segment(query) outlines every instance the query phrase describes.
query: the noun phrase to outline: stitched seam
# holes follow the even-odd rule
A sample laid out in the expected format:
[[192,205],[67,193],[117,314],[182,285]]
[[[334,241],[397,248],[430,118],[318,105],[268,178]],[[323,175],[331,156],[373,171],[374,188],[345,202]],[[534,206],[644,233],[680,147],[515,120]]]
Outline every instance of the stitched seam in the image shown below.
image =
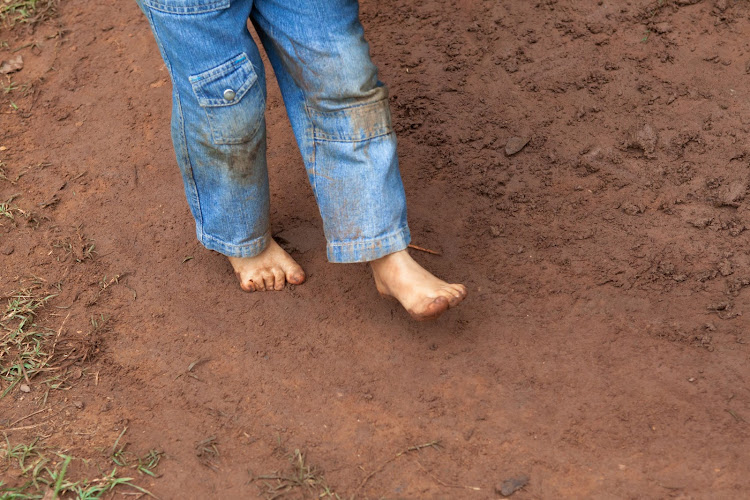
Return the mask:
[[206,5],[200,5],[180,7],[172,6],[153,0],[144,0],[144,5],[159,11],[162,12],[174,14],[197,14],[214,12],[228,8],[230,4],[229,0],[219,0]]
[[306,99],[303,93],[303,105],[308,118],[308,126],[306,132],[310,134],[310,140],[312,147],[310,163],[312,182],[312,186],[316,199],[319,199],[317,185],[317,170],[316,166],[317,154],[317,147],[315,133],[316,128],[311,116],[309,107]]
[[262,246],[270,236],[270,232],[268,231],[262,235],[255,238],[251,241],[247,243],[239,245],[226,242],[209,234],[205,233],[204,232],[202,240],[207,241],[229,250],[233,250],[254,249],[255,247]]
[[330,136],[314,136],[314,140],[322,142],[351,143],[355,143],[362,142],[393,134],[393,130],[389,130],[375,135],[369,135],[361,138],[353,139],[346,139],[334,138]]
[[239,67],[248,59],[244,52],[235,58],[225,62],[216,67],[197,75],[190,76],[189,79],[191,83],[196,83],[205,80],[213,81],[229,73],[228,69]]
[[[179,92],[176,87],[173,76],[173,91],[177,98],[177,102],[179,122],[179,129],[182,136],[181,146],[184,155],[190,168],[190,189],[193,195],[199,217],[200,233],[203,234],[203,218],[200,200],[194,176],[193,166],[187,145],[187,137]],[[169,57],[161,42],[156,25],[154,22],[152,13],[149,11],[147,15],[154,32],[156,42],[164,55],[165,63],[171,76],[174,75],[173,66]]]
[[341,110],[329,111],[322,111],[311,107],[310,110],[313,114],[318,114],[323,115],[337,113],[344,113],[348,110],[350,110],[368,106],[374,106],[381,105],[385,102],[389,102],[387,97],[377,101],[353,105]]
[[339,242],[327,243],[328,246],[333,248],[344,247],[350,247],[358,245],[371,245],[377,242],[382,242],[390,239],[394,239],[405,232],[408,228],[408,226],[404,226],[399,229],[385,235],[373,238],[356,240],[347,240]]

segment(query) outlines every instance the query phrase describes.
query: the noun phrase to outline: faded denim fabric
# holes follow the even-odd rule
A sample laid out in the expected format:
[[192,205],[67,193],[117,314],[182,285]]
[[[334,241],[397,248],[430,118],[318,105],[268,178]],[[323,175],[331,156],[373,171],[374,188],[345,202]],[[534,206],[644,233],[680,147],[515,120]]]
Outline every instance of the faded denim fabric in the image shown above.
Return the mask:
[[379,81],[358,16],[357,0],[136,0],[148,19],[173,83],[172,138],[199,240],[208,248],[235,257],[255,256],[265,248],[269,238],[269,191],[266,161],[265,72],[259,51],[245,25],[250,17],[275,72],[287,110],[323,220],[330,262],[360,262],[373,260],[406,248],[409,242],[405,198],[396,155],[396,139],[391,124],[387,88]]

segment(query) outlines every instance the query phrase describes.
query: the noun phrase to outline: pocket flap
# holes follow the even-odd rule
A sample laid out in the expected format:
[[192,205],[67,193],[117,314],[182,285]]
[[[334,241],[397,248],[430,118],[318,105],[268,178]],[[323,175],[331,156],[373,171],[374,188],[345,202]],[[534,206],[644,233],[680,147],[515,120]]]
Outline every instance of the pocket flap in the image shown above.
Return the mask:
[[[229,106],[238,103],[257,80],[257,75],[253,66],[245,53],[217,67],[202,73],[188,77],[201,107]],[[225,98],[225,93],[231,91],[232,99]]]
[[392,133],[391,117],[388,98],[367,104],[354,106],[334,111],[320,111],[308,106],[307,111],[314,126],[313,135],[316,140],[350,142],[362,141]]

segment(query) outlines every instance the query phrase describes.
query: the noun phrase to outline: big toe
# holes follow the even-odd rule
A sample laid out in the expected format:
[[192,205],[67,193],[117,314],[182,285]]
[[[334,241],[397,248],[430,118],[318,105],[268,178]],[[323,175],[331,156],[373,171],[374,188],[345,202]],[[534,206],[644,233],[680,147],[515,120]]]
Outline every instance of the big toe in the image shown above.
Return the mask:
[[294,266],[286,270],[286,280],[290,283],[296,285],[302,284],[305,280],[306,276],[303,270],[300,266]]
[[241,278],[239,278],[240,284],[240,286],[243,291],[250,292],[255,292],[256,290],[253,280],[247,279],[249,280],[244,280]]
[[444,296],[439,296],[433,299],[430,299],[424,304],[421,307],[410,310],[409,313],[416,319],[422,321],[434,319],[438,317],[450,307],[449,299]]

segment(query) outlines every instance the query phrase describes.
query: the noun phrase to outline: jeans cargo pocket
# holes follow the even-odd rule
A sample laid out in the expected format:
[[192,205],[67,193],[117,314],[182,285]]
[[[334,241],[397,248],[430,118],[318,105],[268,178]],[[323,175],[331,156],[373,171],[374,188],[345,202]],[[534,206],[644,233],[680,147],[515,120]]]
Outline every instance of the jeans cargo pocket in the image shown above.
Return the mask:
[[391,118],[388,99],[384,99],[369,104],[359,105],[335,111],[321,111],[308,107],[307,111],[313,124],[313,137],[315,141],[352,142],[363,141],[392,133]]
[[198,14],[216,11],[229,8],[230,4],[230,0],[141,0],[144,5],[155,10],[173,14]]
[[199,104],[206,112],[211,130],[212,139],[215,144],[238,144],[246,142],[254,137],[262,123],[265,105],[265,98],[258,82],[258,75],[245,53],[213,69],[189,78],[190,82]]

